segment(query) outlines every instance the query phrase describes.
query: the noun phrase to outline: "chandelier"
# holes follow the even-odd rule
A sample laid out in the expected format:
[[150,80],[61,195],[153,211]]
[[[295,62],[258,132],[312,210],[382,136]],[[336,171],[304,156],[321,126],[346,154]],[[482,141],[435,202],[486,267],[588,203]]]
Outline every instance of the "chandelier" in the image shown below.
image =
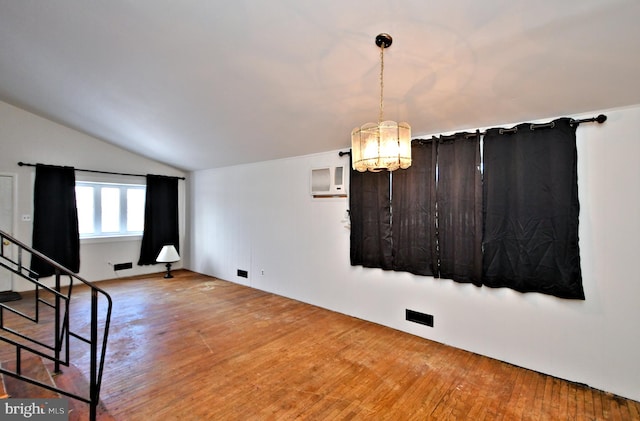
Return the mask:
[[383,170],[393,171],[399,169],[407,169],[411,164],[411,128],[407,122],[383,121],[383,95],[384,49],[390,46],[392,42],[392,38],[389,34],[383,33],[376,36],[375,43],[380,49],[380,106],[378,123],[367,123],[354,129],[351,134],[352,146],[352,163],[353,169],[362,172],[368,171],[375,172]]

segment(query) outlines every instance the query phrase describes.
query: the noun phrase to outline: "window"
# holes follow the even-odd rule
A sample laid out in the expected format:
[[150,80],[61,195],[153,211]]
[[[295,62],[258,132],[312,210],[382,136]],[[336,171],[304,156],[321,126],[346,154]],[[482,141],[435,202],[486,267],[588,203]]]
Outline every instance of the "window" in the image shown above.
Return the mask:
[[76,182],[76,200],[78,212],[78,221],[80,238],[112,237],[121,236],[141,235],[144,228],[145,185],[119,184],[88,182]]

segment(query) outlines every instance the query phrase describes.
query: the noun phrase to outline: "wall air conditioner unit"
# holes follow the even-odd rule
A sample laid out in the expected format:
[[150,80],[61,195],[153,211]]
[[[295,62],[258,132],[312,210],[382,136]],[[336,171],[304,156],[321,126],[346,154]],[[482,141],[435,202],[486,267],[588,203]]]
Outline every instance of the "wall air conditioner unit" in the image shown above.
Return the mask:
[[344,166],[338,166],[334,167],[330,167],[311,169],[311,193],[314,198],[343,197],[347,197],[347,192],[345,184],[345,178],[348,174]]

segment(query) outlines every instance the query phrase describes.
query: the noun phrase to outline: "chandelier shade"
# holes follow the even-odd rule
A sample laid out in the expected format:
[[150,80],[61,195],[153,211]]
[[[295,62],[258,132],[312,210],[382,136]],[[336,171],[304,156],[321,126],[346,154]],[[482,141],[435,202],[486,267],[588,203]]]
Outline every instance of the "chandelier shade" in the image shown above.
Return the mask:
[[353,169],[360,172],[371,171],[406,169],[411,165],[411,126],[405,122],[385,121],[378,124],[372,123],[366,123],[362,127],[353,129],[351,136]]
[[383,121],[383,91],[384,49],[390,46],[392,42],[391,36],[387,34],[379,34],[376,38],[376,44],[381,48],[380,89],[380,110],[378,123],[368,123],[353,129],[351,134],[352,152],[352,169],[362,172],[368,171],[375,172],[386,170],[391,171],[408,168],[411,164],[411,127],[407,122]]

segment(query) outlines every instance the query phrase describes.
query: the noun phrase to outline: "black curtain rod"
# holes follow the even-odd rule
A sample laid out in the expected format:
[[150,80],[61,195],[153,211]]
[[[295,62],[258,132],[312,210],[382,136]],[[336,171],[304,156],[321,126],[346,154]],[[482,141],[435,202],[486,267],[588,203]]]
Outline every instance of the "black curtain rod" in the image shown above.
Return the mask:
[[[129,176],[140,177],[146,177],[146,174],[136,174],[124,173],[114,172],[95,170],[84,169],[74,168],[75,171],[89,172],[94,173],[106,174],[115,175]],[[26,163],[22,162],[18,162],[18,166],[23,166],[36,167],[37,164]],[[186,179],[185,177],[169,176],[165,176],[163,177],[176,178],[182,180]]]
[[[607,119],[607,115],[601,114],[596,117],[575,120],[574,118],[570,119],[570,125],[575,125],[577,126],[582,123],[592,122],[596,122],[600,124],[604,123]],[[530,129],[532,130],[544,128],[552,128],[556,125],[553,121],[548,123],[535,124],[535,123],[530,124]],[[517,128],[516,127],[509,129],[505,129],[501,128],[499,131],[500,134],[511,133],[517,132]],[[485,135],[487,132],[481,132],[477,129],[476,133],[470,133],[465,136],[468,137],[473,137],[477,135]]]
[[[597,115],[599,116],[589,118],[574,120],[576,119],[570,119],[570,124],[574,125],[578,125],[582,123],[595,122],[602,124],[607,120],[607,116],[603,114]],[[554,126],[554,122],[538,124],[531,124],[531,129],[550,128]],[[477,128],[476,131],[472,133],[467,133],[465,136],[468,138],[474,137],[480,135],[485,135],[487,132],[482,132]],[[511,133],[517,130],[513,128],[511,129],[500,129],[500,134],[507,133]],[[444,139],[453,139],[456,135],[441,135],[440,137]],[[352,153],[349,151],[340,151],[339,156],[349,155]],[[415,140],[419,141],[421,139],[412,139],[412,141]],[[436,139],[438,138],[434,136]]]

